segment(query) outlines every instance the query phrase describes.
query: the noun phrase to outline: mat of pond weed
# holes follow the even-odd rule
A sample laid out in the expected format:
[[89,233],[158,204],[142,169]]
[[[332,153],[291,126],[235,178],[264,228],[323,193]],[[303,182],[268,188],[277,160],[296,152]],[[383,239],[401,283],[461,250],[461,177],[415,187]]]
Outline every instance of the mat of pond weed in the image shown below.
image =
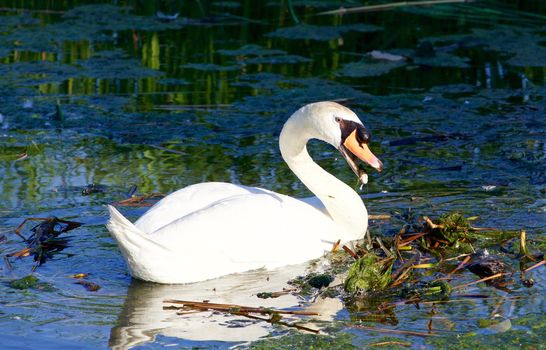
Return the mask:
[[[422,7],[403,6],[381,13],[364,9],[339,15],[321,12],[373,4],[365,1],[273,1],[250,5],[244,2],[128,2],[104,4],[98,1],[45,2],[0,1],[0,254],[8,259],[0,267],[2,345],[9,347],[90,347],[168,346],[226,348],[241,344],[256,348],[422,347],[426,348],[511,347],[541,348],[544,335],[544,265],[522,272],[540,263],[545,250],[546,210],[545,33],[546,6],[540,2],[483,1]],[[386,166],[382,173],[370,174],[370,183],[360,191],[370,214],[370,241],[351,250],[359,258],[372,249],[361,267],[380,262],[378,278],[367,284],[360,279],[373,273],[353,267],[348,293],[342,287],[354,258],[341,248],[331,263],[317,265],[312,276],[297,269],[278,275],[265,276],[262,271],[245,276],[244,281],[227,279],[195,286],[158,286],[131,280],[118,250],[105,228],[107,203],[118,203],[132,221],[163,195],[190,184],[206,181],[226,181],[267,188],[294,196],[310,195],[282,161],[276,144],[284,120],[301,105],[320,100],[336,100],[355,110],[372,131],[372,148]],[[38,267],[27,243],[13,232],[26,218],[54,218],[83,225],[49,238],[62,241]],[[162,308],[166,298],[288,310],[315,309],[321,316],[252,315],[268,321],[211,310],[183,316]],[[311,142],[309,150],[320,165],[357,189],[353,173],[328,145]],[[439,229],[416,238],[428,219],[436,225],[451,212],[471,219],[463,236]],[[470,227],[501,229],[505,236],[477,238]],[[284,322],[321,330],[319,335],[280,323]],[[31,238],[36,222],[22,227],[23,238]],[[521,231],[525,231],[527,253],[521,254]],[[471,283],[502,273],[501,280]],[[214,332],[202,333],[211,325],[209,315],[215,316]],[[388,287],[379,298],[374,292]]]

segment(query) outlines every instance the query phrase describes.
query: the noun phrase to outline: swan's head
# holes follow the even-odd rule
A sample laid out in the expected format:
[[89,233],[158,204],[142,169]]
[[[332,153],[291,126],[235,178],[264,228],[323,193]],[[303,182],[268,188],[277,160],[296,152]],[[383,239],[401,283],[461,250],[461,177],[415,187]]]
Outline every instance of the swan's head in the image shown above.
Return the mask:
[[353,171],[363,183],[367,183],[367,176],[364,170],[360,167],[358,159],[362,161],[379,171],[383,169],[383,164],[369,149],[368,145],[371,139],[370,133],[353,111],[335,102],[319,102],[304,106],[296,113],[301,118],[305,120],[303,123],[309,134],[310,138],[315,138],[320,139],[330,144],[339,150]]

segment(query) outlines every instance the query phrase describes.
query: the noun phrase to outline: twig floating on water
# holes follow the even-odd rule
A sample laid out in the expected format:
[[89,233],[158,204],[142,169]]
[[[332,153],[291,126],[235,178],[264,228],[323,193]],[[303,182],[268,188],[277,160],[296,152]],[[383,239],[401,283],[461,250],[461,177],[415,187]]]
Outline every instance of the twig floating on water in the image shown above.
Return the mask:
[[112,205],[117,205],[130,206],[139,207],[152,206],[152,204],[145,202],[144,201],[148,199],[163,198],[164,196],[163,194],[159,193],[151,193],[153,194],[138,196],[134,196],[127,199],[112,203],[114,204]]
[[379,214],[375,215],[370,215],[368,216],[369,220],[389,220],[391,217],[391,215],[385,214]]
[[320,330],[314,329],[308,327],[293,323],[284,322],[279,320],[275,320],[273,317],[268,319],[263,318],[253,315],[251,315],[247,313],[237,312],[233,312],[232,314],[246,317],[266,322],[273,324],[277,324],[309,332],[317,334],[320,333]]
[[191,301],[177,300],[170,299],[162,301],[165,303],[179,304],[184,305],[180,308],[186,307],[207,310],[211,310],[229,312],[235,310],[238,312],[246,312],[264,314],[271,314],[275,313],[280,314],[301,315],[306,316],[316,316],[320,314],[316,312],[303,311],[295,310],[280,310],[268,308],[258,307],[250,307],[233,304],[227,304]]
[[[250,307],[232,304],[224,304],[204,302],[177,300],[164,300],[163,303],[182,304],[182,306],[176,306],[172,305],[163,307],[164,310],[184,310],[191,309],[199,311],[206,311],[208,310],[224,312],[234,315],[242,316],[266,322],[285,326],[317,334],[321,331],[297,324],[281,321],[281,315],[284,314],[292,315],[315,316],[320,315],[315,312],[292,310],[293,311],[281,310],[259,307]],[[270,315],[270,318],[264,318],[253,315],[252,314]]]
[[342,248],[350,255],[355,259],[358,259],[358,255],[354,252],[348,247],[345,245],[343,245]]
[[469,256],[468,254],[455,269],[448,273],[448,277],[459,270],[462,269],[471,258],[470,254]]
[[469,286],[479,283],[494,279],[510,274],[508,273],[497,273],[497,274],[483,278],[479,280],[468,283],[462,285],[454,286],[453,289],[460,289]]
[[543,260],[539,262],[524,270],[523,272],[526,273],[540,266],[545,264],[546,262],[546,260]]

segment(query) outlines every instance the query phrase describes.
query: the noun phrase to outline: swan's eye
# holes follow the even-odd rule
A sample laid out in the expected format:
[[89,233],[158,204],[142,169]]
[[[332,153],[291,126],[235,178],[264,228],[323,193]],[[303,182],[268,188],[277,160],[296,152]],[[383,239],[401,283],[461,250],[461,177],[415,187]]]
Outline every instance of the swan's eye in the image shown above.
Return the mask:
[[341,123],[342,118],[341,120],[341,118],[336,116],[334,119],[337,123]]

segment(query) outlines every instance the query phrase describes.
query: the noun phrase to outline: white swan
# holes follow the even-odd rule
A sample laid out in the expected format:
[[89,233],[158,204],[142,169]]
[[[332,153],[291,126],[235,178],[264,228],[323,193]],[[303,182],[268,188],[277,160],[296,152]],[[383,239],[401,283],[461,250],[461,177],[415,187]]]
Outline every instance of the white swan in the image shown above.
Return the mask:
[[347,185],[323,169],[312,160],[306,149],[307,142],[313,138],[325,141],[338,149],[358,176],[365,182],[368,176],[357,165],[358,158],[380,171],[383,165],[368,148],[369,132],[351,110],[333,102],[319,102],[304,106],[293,114],[284,125],[279,140],[282,157],[294,173],[320,200],[302,200],[259,188],[223,183],[202,183],[186,187],[163,198],[133,224],[113,207],[109,206],[110,218],[106,226],[118,244],[133,277],[157,283],[189,283],[264,267],[270,269],[304,262],[319,257],[339,239],[343,242],[360,239],[367,230],[368,220],[367,210],[359,195]]

